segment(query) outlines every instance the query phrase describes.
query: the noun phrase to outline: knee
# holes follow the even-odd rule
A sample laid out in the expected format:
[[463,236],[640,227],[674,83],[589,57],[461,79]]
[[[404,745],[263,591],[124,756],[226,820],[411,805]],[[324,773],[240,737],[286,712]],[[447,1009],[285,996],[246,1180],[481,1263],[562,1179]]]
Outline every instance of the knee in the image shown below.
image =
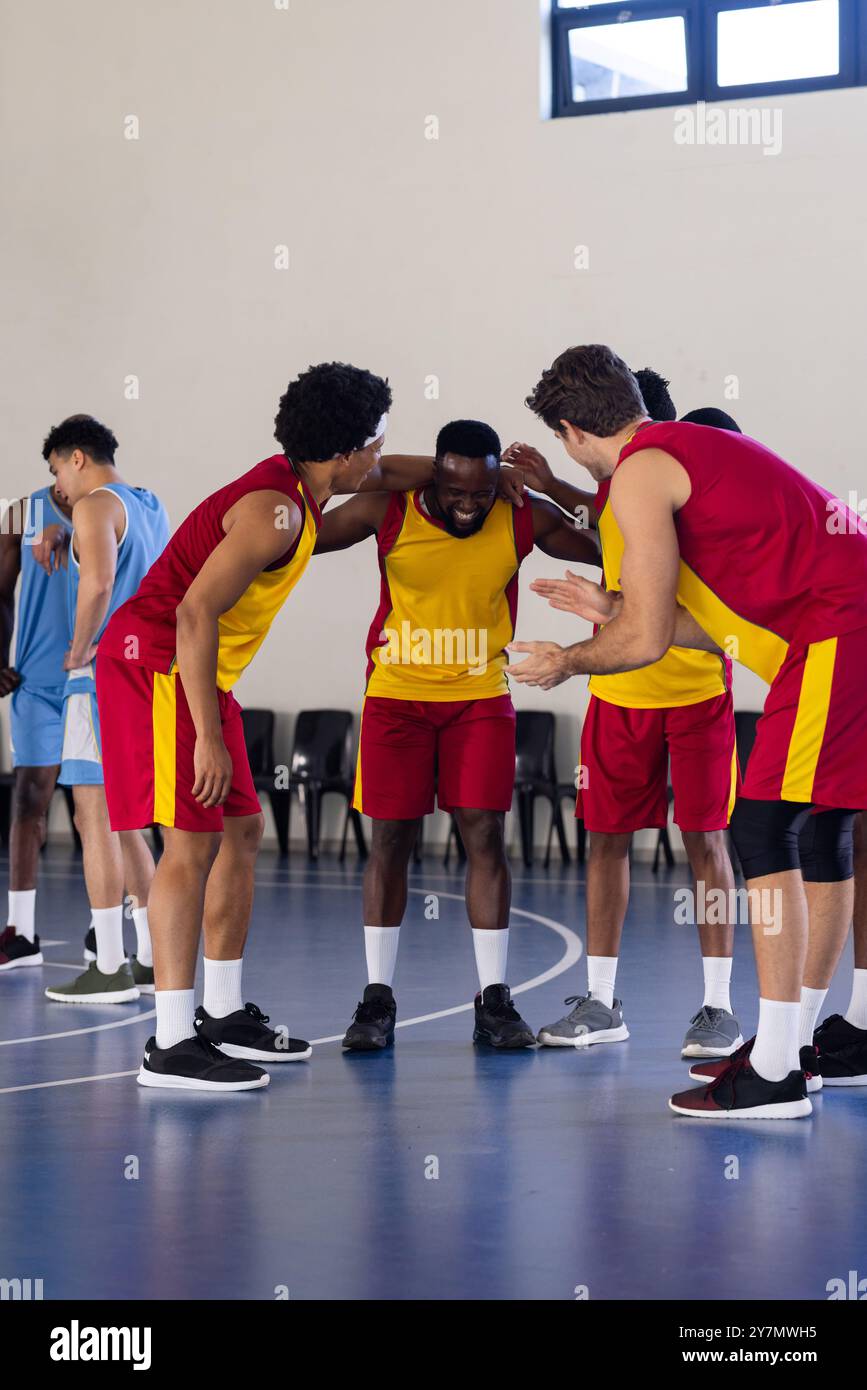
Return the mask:
[[47,817],[47,811],[53,789],[49,789],[36,777],[19,775],[16,779],[15,788],[14,815],[18,822],[36,822],[44,828]]
[[602,832],[590,832],[590,841],[591,857],[610,862],[627,859],[632,838],[631,834],[609,834]]
[[854,876],[854,824],[857,812],[846,810],[829,810],[810,817],[802,832],[799,843],[801,867],[805,881],[821,883],[840,882],[850,879]]
[[772,874],[801,869],[798,839],[800,831],[809,814],[809,806],[803,803],[763,801],[740,798],[736,804],[731,823],[731,832],[745,878],[750,879],[764,877]]
[[504,825],[501,816],[495,812],[463,809],[459,814],[458,821],[461,837],[470,860],[499,861],[505,859]]
[[214,862],[220,849],[222,838],[221,832],[180,832],[167,829],[164,833],[164,846],[163,859],[169,865],[189,867],[196,873],[206,876]]
[[686,854],[694,873],[698,876],[710,866],[720,869],[727,868],[729,860],[723,831],[705,832],[691,832],[683,831],[682,837]]
[[240,828],[240,832],[234,836],[233,843],[242,854],[257,856],[263,836],[265,823],[264,815],[260,812],[256,815],[244,818],[244,824]]
[[407,863],[418,832],[418,822],[393,821],[395,822],[375,822],[375,826],[369,864],[370,868],[401,867]]

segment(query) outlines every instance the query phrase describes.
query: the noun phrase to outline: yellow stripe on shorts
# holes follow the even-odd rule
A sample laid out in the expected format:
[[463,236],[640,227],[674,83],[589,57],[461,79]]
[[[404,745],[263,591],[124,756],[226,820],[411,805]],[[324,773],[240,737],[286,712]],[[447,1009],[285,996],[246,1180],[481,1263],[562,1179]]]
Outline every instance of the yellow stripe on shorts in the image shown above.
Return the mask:
[[362,707],[359,722],[359,729],[354,792],[352,804],[353,808],[361,812],[363,811],[362,798],[362,771],[361,750],[364,710],[366,698],[366,693],[362,701]]
[[781,800],[807,802],[813,801],[813,786],[827,721],[836,659],[838,638],[834,637],[809,645],[805,663],[795,722],[788,752],[781,792]]
[[175,817],[176,762],[176,677],[155,672],[153,676],[153,697],[152,706],[154,773],[154,819],[156,823],[169,828],[174,827]]
[[737,748],[735,744],[732,755],[731,772],[730,793],[728,807],[728,820],[730,823],[737,797],[738,773],[738,761]]

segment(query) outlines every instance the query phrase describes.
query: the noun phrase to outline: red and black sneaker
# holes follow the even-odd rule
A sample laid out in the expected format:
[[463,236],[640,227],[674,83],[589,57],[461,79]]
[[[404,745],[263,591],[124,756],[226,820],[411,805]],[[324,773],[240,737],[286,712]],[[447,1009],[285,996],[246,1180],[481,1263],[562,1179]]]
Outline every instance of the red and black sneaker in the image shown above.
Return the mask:
[[0,971],[7,971],[21,967],[43,965],[43,956],[40,949],[38,935],[31,941],[23,935],[16,933],[14,925],[8,925],[0,936]]
[[793,1070],[781,1081],[769,1081],[753,1070],[750,1060],[751,1044],[746,1044],[726,1062],[725,1067],[708,1086],[694,1088],[674,1095],[669,1101],[669,1108],[676,1113],[698,1118],[717,1118],[733,1120],[754,1119],[790,1119],[808,1116],[813,1110],[806,1092],[806,1079],[803,1070]]
[[[756,1040],[753,1036],[730,1058],[726,1058],[713,1062],[692,1065],[688,1073],[691,1079],[707,1083],[715,1080],[722,1074],[729,1062],[734,1061],[740,1054],[749,1055]],[[808,1044],[800,1049],[799,1058],[806,1082],[806,1090],[809,1095],[822,1089],[822,1078],[819,1068],[818,1047]]]
[[824,1086],[854,1086],[867,1085],[867,1030],[858,1029],[839,1014],[830,1016],[820,1024],[813,1037],[818,1055],[818,1066]]

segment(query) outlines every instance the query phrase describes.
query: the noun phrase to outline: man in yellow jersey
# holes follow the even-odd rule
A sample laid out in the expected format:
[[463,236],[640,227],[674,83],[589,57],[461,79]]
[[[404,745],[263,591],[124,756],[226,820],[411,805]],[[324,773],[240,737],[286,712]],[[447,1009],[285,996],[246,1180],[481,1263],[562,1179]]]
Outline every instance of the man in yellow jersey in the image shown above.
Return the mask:
[[[674,812],[695,881],[695,904],[704,976],[704,1003],[691,1020],[680,1051],[684,1059],[729,1056],[744,1041],[729,999],[734,930],[728,909],[734,881],[725,839],[738,782],[730,662],[717,654],[674,647],[655,665],[624,674],[592,677],[581,741],[581,772],[576,812],[592,836],[586,888],[587,938],[587,991],[566,1000],[572,1007],[564,1017],[540,1030],[538,1042],[549,1047],[583,1047],[628,1039],[621,1000],[614,993],[623,927],[630,895],[629,848],[635,831],[645,828],[661,829],[667,825],[669,765],[674,797]],[[618,591],[623,541],[607,498],[611,480],[601,482],[595,500],[606,591]],[[554,480],[548,462],[528,444],[515,444],[505,453],[531,487],[550,494]],[[585,614],[587,585],[567,579],[537,581],[530,587],[560,610]],[[648,368],[634,374],[653,419],[674,420],[677,414],[664,378]]]
[[533,497],[520,507],[500,496],[500,442],[494,430],[478,421],[454,421],[439,431],[432,482],[414,492],[358,496],[323,519],[315,552],[343,549],[376,534],[382,581],[381,601],[368,635],[368,677],[361,726],[354,805],[374,820],[372,852],[364,876],[364,915],[368,984],[343,1043],[347,1050],[377,1050],[393,1043],[396,1009],[392,986],[400,927],[407,900],[407,866],[422,818],[438,806],[455,814],[468,859],[466,901],[478,970],[474,1040],[503,1050],[534,1045],[534,1035],[512,1005],[506,978],[510,876],[504,841],[504,819],[512,800],[515,764],[515,713],[507,690],[505,648],[515,630],[519,565],[535,544],[553,557],[598,565],[597,539],[550,503]]

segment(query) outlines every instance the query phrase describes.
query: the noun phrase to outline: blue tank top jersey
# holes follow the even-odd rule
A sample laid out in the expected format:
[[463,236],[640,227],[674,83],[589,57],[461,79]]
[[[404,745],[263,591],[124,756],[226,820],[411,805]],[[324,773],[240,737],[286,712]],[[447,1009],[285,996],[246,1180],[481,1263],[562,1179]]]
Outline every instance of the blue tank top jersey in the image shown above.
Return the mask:
[[[169,518],[161,501],[151,491],[119,483],[111,483],[98,490],[111,491],[121,500],[126,513],[126,525],[118,547],[117,564],[112,595],[107,612],[95,640],[99,640],[109,620],[117,609],[134,595],[145,575],[167,544],[170,534]],[[73,633],[77,607],[80,567],[74,553],[74,533],[70,546],[68,570],[68,606],[70,639]]]
[[41,539],[44,527],[57,523],[70,533],[72,523],[58,508],[51,495],[51,486],[32,492],[27,501],[27,514],[21,549],[20,587],[16,628],[15,667],[21,675],[23,685],[31,689],[63,687],[66,675],[63,665],[69,638],[66,583],[62,570],[49,576],[33,557],[33,545]]

